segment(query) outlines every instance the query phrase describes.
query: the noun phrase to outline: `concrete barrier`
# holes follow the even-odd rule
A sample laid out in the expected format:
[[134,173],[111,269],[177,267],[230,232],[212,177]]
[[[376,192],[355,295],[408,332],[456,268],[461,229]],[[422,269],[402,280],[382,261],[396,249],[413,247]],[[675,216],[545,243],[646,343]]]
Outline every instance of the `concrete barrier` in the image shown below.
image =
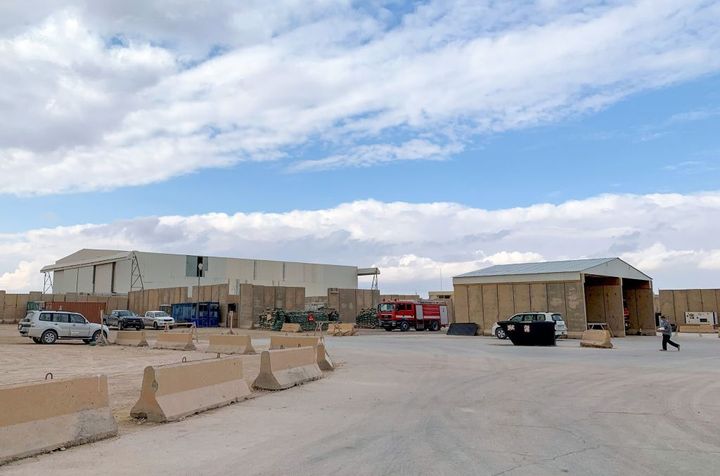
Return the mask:
[[292,348],[310,346],[315,348],[317,357],[316,361],[320,369],[328,371],[334,370],[334,365],[328,353],[327,352],[324,344],[319,337],[309,336],[270,336],[270,350]]
[[255,354],[255,349],[253,348],[250,336],[244,335],[209,335],[209,345],[206,352],[211,353],[234,354]]
[[294,333],[301,332],[301,327],[299,323],[283,323],[283,325],[281,329],[281,332],[290,332]]
[[289,388],[303,383],[321,378],[322,373],[316,361],[317,357],[315,347],[301,347],[297,348],[263,351],[261,355],[260,372],[252,387],[269,390],[280,390]]
[[330,323],[328,326],[328,335],[337,336],[351,336],[357,334],[357,329],[355,323]]
[[213,359],[157,366],[149,366],[145,368],[139,401],[131,409],[131,416],[137,418],[145,418],[150,421],[157,422],[175,421],[194,414],[233,403],[249,396],[251,391],[244,379],[242,359],[238,356],[221,359]]
[[120,345],[138,347],[144,347],[148,346],[145,331],[117,331],[115,343],[116,345]]
[[710,333],[714,334],[715,332],[714,326],[711,324],[691,324],[687,325],[678,325],[678,333]]
[[587,330],[583,332],[580,344],[582,348],[583,347],[604,348],[613,349],[613,344],[611,343],[611,339],[610,332],[606,330]]
[[159,334],[153,348],[158,349],[180,350],[187,351],[197,350],[192,340],[192,333],[178,333],[164,332]]
[[109,405],[107,377],[102,375],[43,381],[36,383],[0,387],[0,464],[21,458],[65,447],[82,444],[115,436],[118,430]]

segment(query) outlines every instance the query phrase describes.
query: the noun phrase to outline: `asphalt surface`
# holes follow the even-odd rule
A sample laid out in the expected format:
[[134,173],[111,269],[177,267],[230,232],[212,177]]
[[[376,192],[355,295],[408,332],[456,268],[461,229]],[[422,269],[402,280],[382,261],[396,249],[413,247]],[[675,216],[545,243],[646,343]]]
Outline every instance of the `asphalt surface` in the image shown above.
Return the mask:
[[150,427],[101,442],[44,455],[0,467],[0,473],[9,475],[66,474],[271,475],[339,474],[346,475],[614,475],[715,475],[720,464],[720,381],[717,367],[720,339],[712,336],[680,336],[682,351],[658,352],[660,338],[642,337],[615,339],[615,350],[581,349],[578,341],[564,341],[554,348],[520,348],[490,337],[455,337],[410,332],[326,339],[329,351],[341,367],[322,380],[198,415],[181,422]]

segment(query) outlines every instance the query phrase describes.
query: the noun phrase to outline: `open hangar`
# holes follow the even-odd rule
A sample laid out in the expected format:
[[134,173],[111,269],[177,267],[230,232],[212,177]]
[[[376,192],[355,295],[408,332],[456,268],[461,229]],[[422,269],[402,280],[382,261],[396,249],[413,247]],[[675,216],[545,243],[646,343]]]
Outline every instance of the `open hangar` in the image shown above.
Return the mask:
[[621,337],[626,335],[625,318],[627,313],[629,327],[626,334],[654,335],[656,325],[653,304],[652,279],[648,276],[619,258],[601,258],[550,262],[497,265],[453,277],[455,316],[456,322],[476,322],[485,335],[489,335],[494,322],[507,319],[516,313],[530,311],[560,312],[564,317],[570,337],[578,337],[587,327],[588,323],[606,323],[614,336]]

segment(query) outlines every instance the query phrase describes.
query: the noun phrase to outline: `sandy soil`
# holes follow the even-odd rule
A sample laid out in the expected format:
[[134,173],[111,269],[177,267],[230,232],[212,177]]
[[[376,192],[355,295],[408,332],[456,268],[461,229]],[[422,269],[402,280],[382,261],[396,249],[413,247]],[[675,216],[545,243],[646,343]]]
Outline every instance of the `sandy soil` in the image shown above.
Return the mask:
[[[181,362],[184,356],[190,361],[217,358],[214,354],[205,353],[208,343],[208,334],[227,333],[227,329],[198,329],[197,351],[182,351],[151,349],[159,331],[149,330],[146,333],[150,347],[140,348],[113,345],[105,346],[90,346],[78,341],[66,341],[51,345],[39,345],[19,335],[15,325],[0,325],[0,385],[42,380],[49,371],[55,379],[86,374],[107,374],[111,406],[120,428],[120,433],[134,431],[141,426],[153,424],[145,422],[139,423],[130,417],[129,413],[139,396],[144,368],[149,365],[157,365]],[[246,381],[251,385],[259,371],[259,354],[242,356]],[[252,335],[254,346],[258,352],[269,347],[269,336],[274,332],[257,330],[243,330],[242,333]],[[110,330],[110,342],[114,341],[115,331]],[[254,391],[253,398],[266,392]]]

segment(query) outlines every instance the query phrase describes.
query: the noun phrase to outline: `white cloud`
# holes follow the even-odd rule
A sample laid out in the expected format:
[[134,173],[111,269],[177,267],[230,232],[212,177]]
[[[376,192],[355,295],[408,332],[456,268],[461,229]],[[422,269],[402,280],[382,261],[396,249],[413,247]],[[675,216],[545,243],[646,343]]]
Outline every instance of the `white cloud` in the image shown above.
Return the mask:
[[[54,2],[33,1],[0,5],[0,105],[0,193],[21,195],[94,190],[155,182],[206,167],[225,167],[247,160],[285,160],[290,169],[305,170],[384,163],[390,161],[446,158],[479,134],[529,126],[603,108],[635,92],[694,78],[720,69],[719,3],[700,0],[490,2],[486,1],[427,2],[399,20],[379,2],[356,8],[348,1],[211,2],[167,0],[117,2],[68,0],[60,11]],[[325,151],[319,156],[295,159],[287,152],[311,144]]]
[[82,248],[124,249],[333,263],[381,267],[381,290],[388,292],[422,291],[440,288],[440,274],[447,288],[452,276],[493,264],[588,257],[620,256],[655,278],[656,287],[719,287],[717,273],[720,268],[720,250],[716,237],[720,235],[720,191],[696,194],[605,195],[553,205],[539,204],[521,208],[490,210],[469,207],[455,203],[386,203],[370,200],[347,203],[323,210],[297,210],[281,213],[216,213],[188,216],[147,217],[104,224],[91,224],[31,230],[23,233],[0,234],[0,286],[12,290],[41,289],[40,267]]

